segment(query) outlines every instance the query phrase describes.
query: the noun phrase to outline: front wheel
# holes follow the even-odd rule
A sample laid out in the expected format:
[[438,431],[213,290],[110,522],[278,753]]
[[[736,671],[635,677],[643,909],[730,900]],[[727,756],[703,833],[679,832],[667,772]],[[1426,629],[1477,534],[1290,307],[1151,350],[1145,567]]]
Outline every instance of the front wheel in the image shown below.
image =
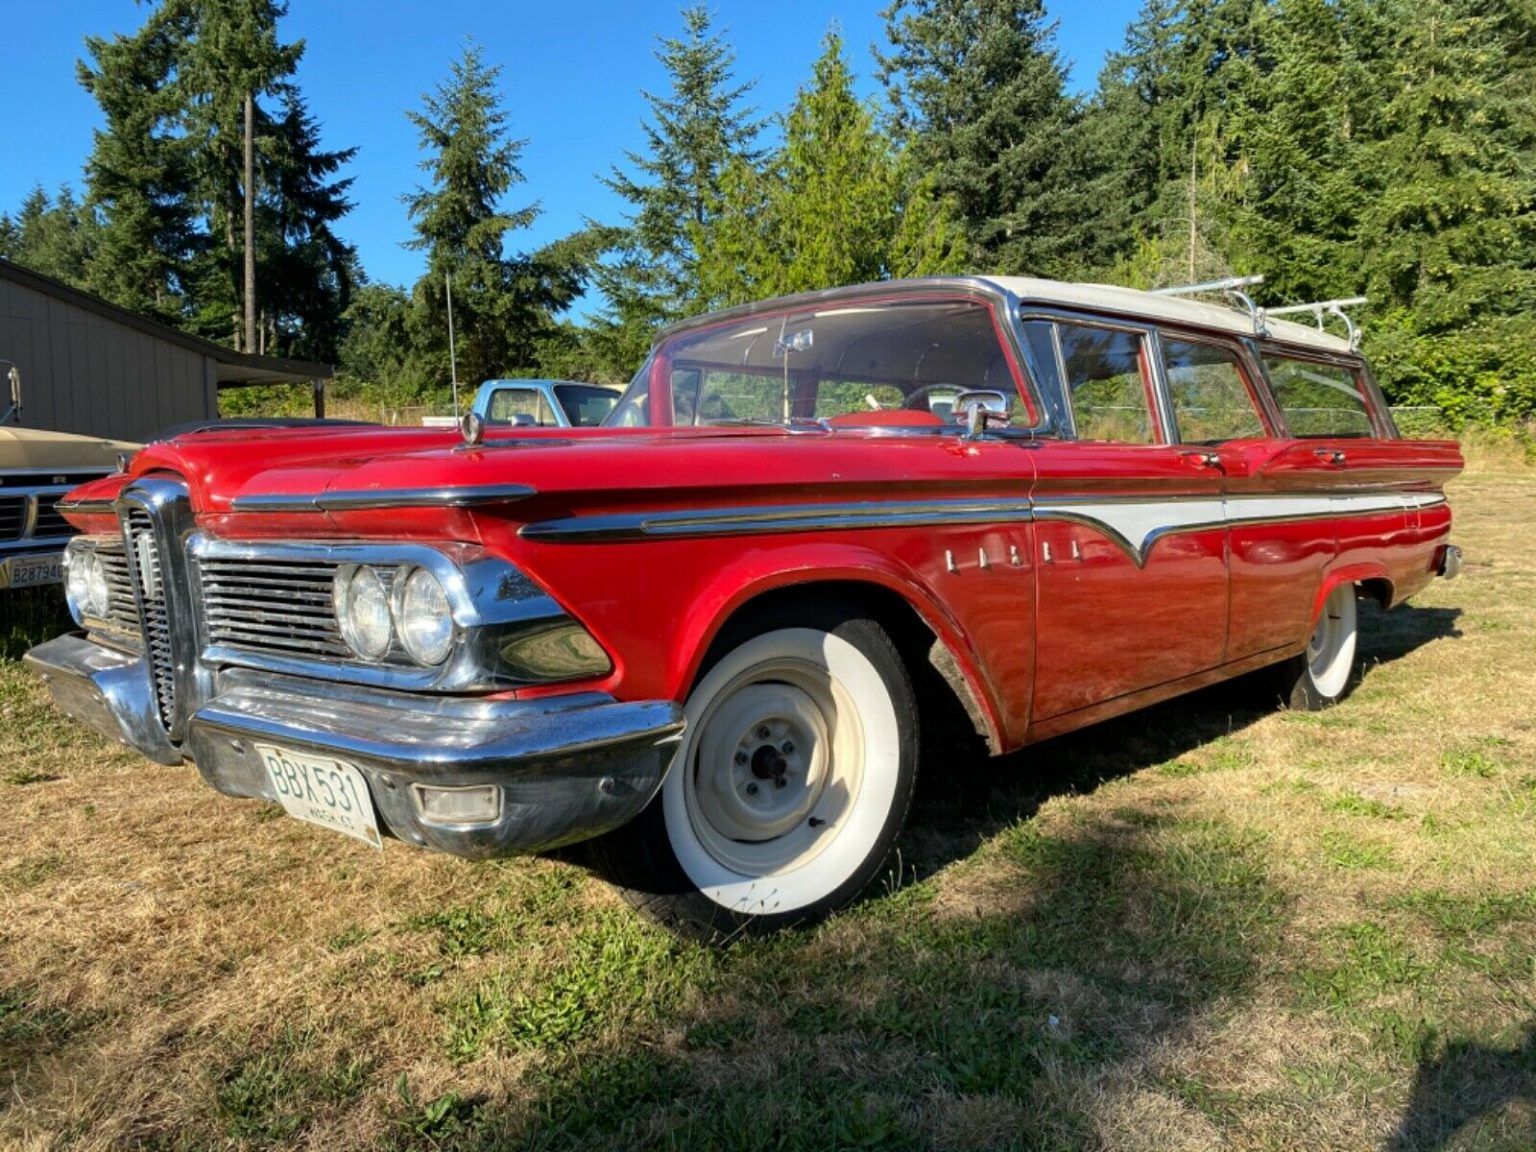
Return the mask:
[[1276,668],[1280,701],[1295,710],[1316,711],[1331,706],[1346,694],[1354,678],[1357,649],[1357,593],[1354,584],[1344,584],[1334,589],[1325,601],[1304,653],[1287,660]]
[[715,938],[815,921],[851,903],[880,871],[904,820],[915,782],[918,739],[915,698],[902,660],[886,632],[875,622],[826,610],[767,620],[724,639],[684,705],[688,725],[660,793],[639,819],[596,844],[599,861],[635,903],[665,923],[694,935]]

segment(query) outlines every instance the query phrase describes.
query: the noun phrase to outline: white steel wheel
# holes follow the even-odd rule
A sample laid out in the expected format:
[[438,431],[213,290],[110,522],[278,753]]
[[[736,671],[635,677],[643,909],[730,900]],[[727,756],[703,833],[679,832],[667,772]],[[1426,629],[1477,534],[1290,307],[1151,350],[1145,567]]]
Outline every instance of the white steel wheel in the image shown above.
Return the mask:
[[703,672],[685,704],[687,727],[657,799],[644,815],[599,849],[602,859],[619,870],[633,900],[673,927],[712,938],[812,921],[851,903],[879,872],[905,817],[916,774],[916,707],[907,674],[893,643],[879,625],[866,619],[819,620],[831,613],[809,613],[813,621],[768,628],[731,645]]
[[1280,699],[1287,707],[1300,710],[1317,710],[1328,707],[1343,697],[1351,686],[1355,674],[1358,639],[1357,590],[1353,584],[1344,584],[1334,589],[1325,600],[1303,653],[1277,666]]
[[1341,585],[1332,592],[1324,604],[1306,650],[1308,670],[1317,693],[1321,696],[1332,699],[1340,696],[1348,684],[1353,667],[1357,641],[1357,603],[1354,585]]

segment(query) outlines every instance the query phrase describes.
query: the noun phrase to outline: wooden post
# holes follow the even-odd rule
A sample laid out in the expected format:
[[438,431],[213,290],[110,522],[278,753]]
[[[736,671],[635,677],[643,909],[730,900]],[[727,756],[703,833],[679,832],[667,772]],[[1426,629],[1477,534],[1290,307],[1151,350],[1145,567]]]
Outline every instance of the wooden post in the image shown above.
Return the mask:
[[328,381],[321,379],[317,379],[312,382],[314,405],[314,414],[317,419],[323,419],[325,415],[325,389]]

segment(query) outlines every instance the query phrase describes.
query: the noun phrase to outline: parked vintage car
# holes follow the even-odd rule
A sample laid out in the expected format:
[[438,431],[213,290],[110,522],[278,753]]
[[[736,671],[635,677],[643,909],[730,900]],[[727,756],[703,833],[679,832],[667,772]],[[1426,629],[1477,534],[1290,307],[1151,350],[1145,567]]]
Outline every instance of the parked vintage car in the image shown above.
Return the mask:
[[13,366],[7,374],[11,379],[12,402],[0,418],[0,591],[62,582],[63,547],[75,531],[55,507],[63,495],[80,484],[115,472],[121,454],[138,449],[137,444],[7,425],[20,408],[20,374]]
[[410,430],[212,432],[146,449],[128,473],[73,493],[67,587],[83,632],[44,643],[28,656],[67,712],[167,765],[189,760],[222,793],[279,802],[293,815],[379,845],[383,836],[478,859],[592,839],[611,874],[668,923],[707,934],[804,922],[849,903],[880,873],[914,792],[922,727],[957,714],[998,754],[1239,674],[1270,667],[1291,706],[1318,708],[1346,694],[1356,662],[1357,598],[1393,607],[1457,566],[1443,486],[1462,466],[1456,444],[1400,440],[1365,363],[1347,340],[1255,312],[1121,289],[1017,279],[959,278],[877,284],[774,300],[695,319],[663,333],[604,429]]
[[471,408],[488,426],[593,427],[601,425],[619,400],[621,392],[618,388],[566,380],[536,379],[493,379],[481,383]]

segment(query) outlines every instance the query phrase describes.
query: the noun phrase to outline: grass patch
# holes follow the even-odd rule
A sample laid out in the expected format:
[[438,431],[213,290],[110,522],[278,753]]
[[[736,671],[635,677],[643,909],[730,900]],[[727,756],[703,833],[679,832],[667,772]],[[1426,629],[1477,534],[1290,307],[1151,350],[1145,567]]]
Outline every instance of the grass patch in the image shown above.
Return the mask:
[[1510,741],[1497,737],[1484,737],[1448,750],[1442,757],[1441,763],[1446,772],[1453,776],[1482,778],[1487,779],[1496,776],[1506,765],[1505,757],[1511,745]]
[[325,1105],[346,1101],[360,1094],[369,1082],[369,1068],[365,1057],[353,1055],[331,1064],[317,1065],[311,1053],[316,1037],[315,1029],[285,1026],[266,1047],[244,1054],[227,1066],[217,1079],[214,1098],[224,1133],[231,1140],[267,1145],[288,1143],[311,1122],[317,1110]]
[[5,783],[17,786],[26,786],[41,783],[53,782],[62,779],[59,775],[27,767],[23,767],[7,772],[3,778]]
[[1323,831],[1322,840],[1325,860],[1333,867],[1346,870],[1384,870],[1393,867],[1394,859],[1391,849],[1382,843],[1362,838],[1350,832],[1332,829]]

